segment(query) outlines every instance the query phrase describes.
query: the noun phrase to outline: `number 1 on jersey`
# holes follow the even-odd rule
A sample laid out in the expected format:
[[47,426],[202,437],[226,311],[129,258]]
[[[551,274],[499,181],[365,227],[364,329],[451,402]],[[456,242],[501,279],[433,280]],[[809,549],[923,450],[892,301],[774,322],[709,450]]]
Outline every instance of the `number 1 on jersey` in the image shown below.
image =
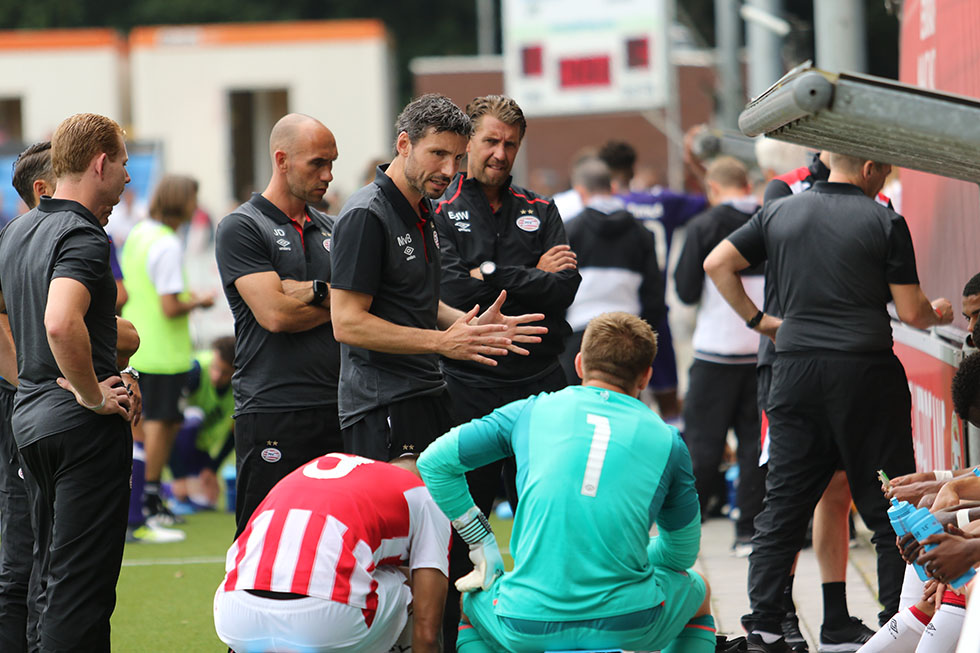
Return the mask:
[[593,414],[587,414],[587,422],[594,427],[592,440],[588,456],[581,492],[584,496],[595,497],[597,493],[597,488],[608,447],[611,431],[609,418]]

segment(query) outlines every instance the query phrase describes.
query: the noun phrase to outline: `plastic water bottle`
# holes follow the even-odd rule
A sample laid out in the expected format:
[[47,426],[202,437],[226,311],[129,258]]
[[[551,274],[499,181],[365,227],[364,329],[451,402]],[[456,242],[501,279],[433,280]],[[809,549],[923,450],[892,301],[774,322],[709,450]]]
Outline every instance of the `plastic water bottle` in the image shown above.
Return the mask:
[[[899,539],[909,532],[906,526],[908,520],[915,514],[916,510],[909,502],[901,501],[893,498],[890,500],[893,506],[886,510],[893,528]],[[928,580],[929,576],[921,565],[913,562],[913,566],[919,579],[924,582]]]
[[[944,529],[935,517],[926,508],[919,508],[905,523],[908,530],[920,544],[931,535],[943,533]],[[974,577],[976,572],[972,568],[958,578],[949,581],[948,585],[955,589],[960,588]],[[937,545],[932,544],[924,546],[925,551],[932,550]]]

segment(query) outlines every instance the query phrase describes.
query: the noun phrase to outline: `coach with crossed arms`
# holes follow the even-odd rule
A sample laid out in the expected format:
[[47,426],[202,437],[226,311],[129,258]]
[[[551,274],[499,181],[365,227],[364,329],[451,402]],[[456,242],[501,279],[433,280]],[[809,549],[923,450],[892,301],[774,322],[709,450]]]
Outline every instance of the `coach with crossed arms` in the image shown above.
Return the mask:
[[334,220],[311,207],[326,193],[338,151],[333,133],[317,119],[301,114],[287,114],[276,123],[269,138],[273,173],[266,190],[253,196],[220,222],[216,236],[216,256],[224,290],[235,319],[236,345],[233,384],[235,399],[235,444],[237,472],[236,537],[241,534],[254,510],[276,483],[309,459],[341,448],[337,411],[338,347],[331,330],[326,286],[330,278],[330,239]]

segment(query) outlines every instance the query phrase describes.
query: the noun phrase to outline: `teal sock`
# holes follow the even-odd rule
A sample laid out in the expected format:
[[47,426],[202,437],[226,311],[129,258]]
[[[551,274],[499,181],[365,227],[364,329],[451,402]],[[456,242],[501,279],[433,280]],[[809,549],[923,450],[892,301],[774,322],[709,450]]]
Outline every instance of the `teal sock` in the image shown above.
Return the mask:
[[457,637],[456,648],[457,653],[495,653],[495,649],[491,648],[480,636],[475,629],[469,624],[464,624],[460,623],[459,629]]
[[662,649],[662,653],[714,653],[717,641],[715,622],[711,614],[691,619],[674,641]]

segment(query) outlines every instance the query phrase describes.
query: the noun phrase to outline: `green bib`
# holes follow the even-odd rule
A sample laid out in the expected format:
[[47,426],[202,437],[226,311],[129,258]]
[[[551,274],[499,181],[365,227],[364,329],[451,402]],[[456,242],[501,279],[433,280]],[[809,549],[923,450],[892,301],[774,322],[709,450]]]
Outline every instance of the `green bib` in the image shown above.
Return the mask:
[[[164,315],[159,296],[148,272],[148,259],[150,250],[154,244],[164,238],[175,235],[174,229],[152,220],[143,220],[133,227],[122,249],[120,262],[129,298],[122,310],[122,317],[132,322],[139,333],[141,347],[130,359],[131,365],[139,371],[154,374],[177,374],[187,372],[191,366],[192,348],[187,314],[169,319]],[[186,292],[179,295],[185,301],[189,296]]]

